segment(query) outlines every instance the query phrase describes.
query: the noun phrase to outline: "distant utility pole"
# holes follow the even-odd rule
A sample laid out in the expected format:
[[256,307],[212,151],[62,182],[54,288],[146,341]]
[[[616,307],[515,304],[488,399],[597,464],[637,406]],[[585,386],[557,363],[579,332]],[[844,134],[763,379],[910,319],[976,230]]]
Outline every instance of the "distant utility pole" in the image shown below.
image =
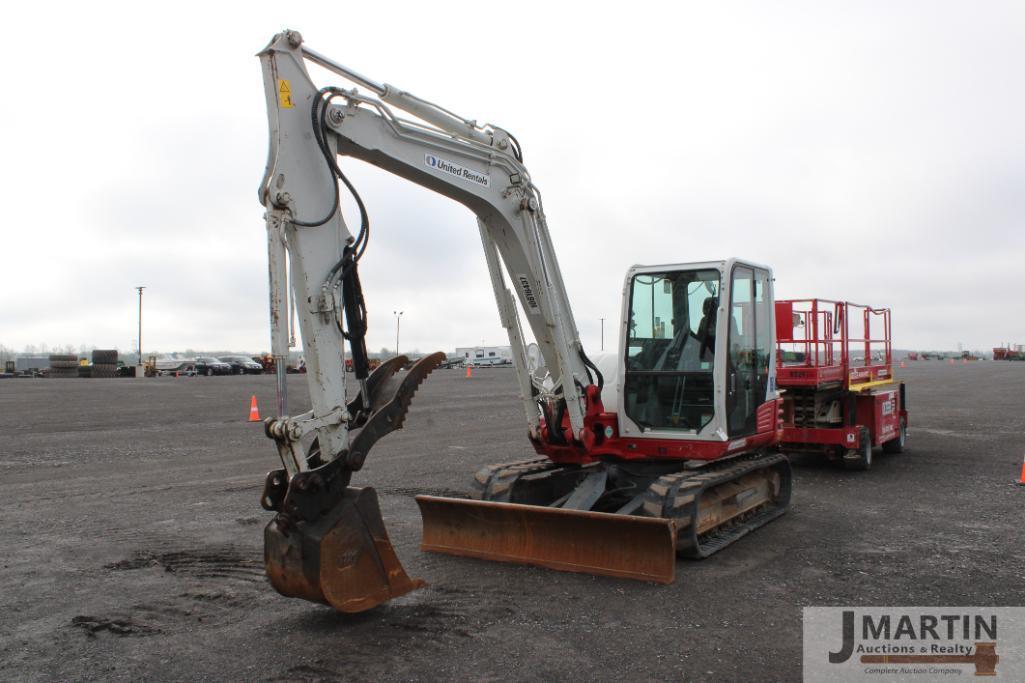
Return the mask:
[[142,302],[143,290],[147,287],[143,286],[136,286],[138,293],[138,365],[143,366],[142,345]]
[[396,358],[400,353],[399,349],[400,331],[400,321],[404,311],[393,311],[393,313],[396,317]]
[[604,348],[604,322],[605,318],[603,316],[601,319],[600,317],[601,325],[601,349],[603,352]]

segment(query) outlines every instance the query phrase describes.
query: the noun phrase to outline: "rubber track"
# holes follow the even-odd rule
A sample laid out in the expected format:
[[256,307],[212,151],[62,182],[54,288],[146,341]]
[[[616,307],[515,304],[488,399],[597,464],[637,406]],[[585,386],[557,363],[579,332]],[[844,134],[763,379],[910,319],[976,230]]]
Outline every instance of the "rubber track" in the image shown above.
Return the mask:
[[[709,556],[784,513],[789,504],[792,479],[788,458],[781,454],[754,454],[696,470],[661,476],[644,494],[643,513],[649,516],[674,519],[677,525],[677,554],[682,557],[701,559]],[[694,523],[698,515],[697,505],[702,493],[752,472],[771,468],[780,471],[780,491],[775,501],[752,510],[698,537]]]
[[509,502],[511,493],[516,480],[525,475],[539,473],[561,467],[547,458],[540,457],[515,462],[493,465],[483,468],[475,474],[470,495],[472,499],[500,502]]

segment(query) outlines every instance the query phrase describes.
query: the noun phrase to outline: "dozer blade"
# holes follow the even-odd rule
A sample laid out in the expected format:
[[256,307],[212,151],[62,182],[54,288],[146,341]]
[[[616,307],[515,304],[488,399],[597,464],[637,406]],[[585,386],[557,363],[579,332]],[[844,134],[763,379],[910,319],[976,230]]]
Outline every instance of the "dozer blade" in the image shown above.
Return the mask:
[[529,505],[448,498],[421,495],[416,497],[423,520],[422,550],[495,561],[525,564],[559,570],[641,580],[666,584],[674,582],[676,524],[670,519],[634,516]]
[[426,585],[422,580],[409,578],[398,559],[387,536],[374,488],[347,488],[339,501],[330,512],[302,529],[289,529],[287,534],[277,518],[265,529],[265,561],[267,574],[274,588],[283,595],[327,604],[342,612],[354,613],[363,611]]

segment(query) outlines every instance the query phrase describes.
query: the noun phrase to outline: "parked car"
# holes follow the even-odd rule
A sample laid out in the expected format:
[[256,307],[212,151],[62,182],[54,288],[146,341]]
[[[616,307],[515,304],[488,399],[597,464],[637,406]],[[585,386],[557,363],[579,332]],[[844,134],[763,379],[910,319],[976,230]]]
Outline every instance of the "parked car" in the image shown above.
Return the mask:
[[262,365],[245,356],[221,356],[220,360],[229,364],[234,374],[262,374],[264,370]]
[[196,373],[209,376],[214,375],[225,375],[232,374],[233,370],[231,365],[216,358],[210,357],[198,357],[195,362],[194,366]]

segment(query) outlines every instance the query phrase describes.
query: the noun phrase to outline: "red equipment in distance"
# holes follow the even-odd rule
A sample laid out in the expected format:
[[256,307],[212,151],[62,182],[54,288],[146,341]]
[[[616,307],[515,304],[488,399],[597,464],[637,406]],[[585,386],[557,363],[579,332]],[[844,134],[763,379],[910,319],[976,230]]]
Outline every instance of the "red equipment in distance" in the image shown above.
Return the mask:
[[1009,344],[1003,347],[993,347],[993,360],[1025,360],[1025,345],[1016,344],[1014,345]]

